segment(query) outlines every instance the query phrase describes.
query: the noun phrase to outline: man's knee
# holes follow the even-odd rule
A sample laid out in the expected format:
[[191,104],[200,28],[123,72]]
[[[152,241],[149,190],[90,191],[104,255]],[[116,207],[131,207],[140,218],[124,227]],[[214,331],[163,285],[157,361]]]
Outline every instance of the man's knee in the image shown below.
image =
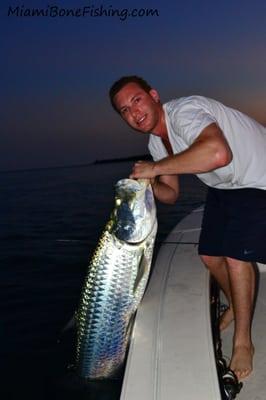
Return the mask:
[[252,263],[248,261],[245,261],[229,257],[227,257],[225,258],[227,263],[229,267],[235,268],[247,265],[252,265]]
[[211,256],[207,255],[200,255],[200,257],[205,266],[209,269],[210,269],[214,268],[218,266],[224,261],[224,257]]

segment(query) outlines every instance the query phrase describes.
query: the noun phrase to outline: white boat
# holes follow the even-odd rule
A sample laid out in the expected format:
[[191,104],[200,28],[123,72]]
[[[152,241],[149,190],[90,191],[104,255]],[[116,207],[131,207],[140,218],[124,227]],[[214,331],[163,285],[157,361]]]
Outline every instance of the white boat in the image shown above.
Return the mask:
[[[127,400],[143,399],[148,400],[222,400],[217,372],[215,354],[213,344],[210,311],[210,276],[198,257],[197,248],[202,216],[202,209],[197,209],[179,223],[172,231],[162,245],[158,254],[146,293],[137,314],[131,340],[120,400]],[[266,360],[264,346],[265,341],[264,336],[266,325],[266,297],[261,298],[259,294],[254,323],[254,341],[256,349],[255,358],[255,372],[246,382],[237,397],[238,400],[265,400]],[[231,351],[232,328],[223,334],[222,351],[229,360]],[[260,277],[261,293],[265,292],[266,281],[265,266],[260,265]]]

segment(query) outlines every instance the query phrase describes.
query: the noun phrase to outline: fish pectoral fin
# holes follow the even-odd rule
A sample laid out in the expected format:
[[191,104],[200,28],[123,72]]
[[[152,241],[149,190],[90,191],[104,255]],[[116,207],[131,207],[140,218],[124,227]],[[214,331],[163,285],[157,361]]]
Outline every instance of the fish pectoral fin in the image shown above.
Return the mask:
[[127,341],[131,336],[131,334],[133,329],[136,313],[134,312],[131,316],[128,323],[126,330],[126,335]]
[[134,300],[135,304],[134,306],[135,310],[138,306],[138,305],[142,298],[146,288],[149,276],[152,259],[153,248],[154,242],[154,237],[153,239],[148,241],[144,247],[143,250],[139,263],[139,266],[134,285],[133,292]]
[[136,278],[134,284],[134,286],[133,291],[135,295],[137,291],[141,284],[142,284],[143,280],[145,280],[148,278],[149,270],[149,261],[146,256],[144,251],[141,258],[141,259],[139,263],[139,266]]

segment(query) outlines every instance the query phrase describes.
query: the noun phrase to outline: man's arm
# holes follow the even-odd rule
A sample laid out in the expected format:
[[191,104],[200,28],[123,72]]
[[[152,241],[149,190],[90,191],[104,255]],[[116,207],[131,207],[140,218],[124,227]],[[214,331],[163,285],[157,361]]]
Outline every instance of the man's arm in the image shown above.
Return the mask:
[[164,176],[159,176],[151,180],[152,182],[153,193],[158,200],[164,203],[170,204],[174,204],[176,201],[179,195],[179,180],[177,175],[162,175]]
[[220,128],[214,123],[212,123],[204,129],[201,133],[188,149],[184,151],[156,162],[138,162],[134,165],[131,177],[134,178],[153,178],[159,175],[170,175],[191,173],[192,174],[197,174],[211,171],[229,164],[233,157],[232,152],[228,143]]

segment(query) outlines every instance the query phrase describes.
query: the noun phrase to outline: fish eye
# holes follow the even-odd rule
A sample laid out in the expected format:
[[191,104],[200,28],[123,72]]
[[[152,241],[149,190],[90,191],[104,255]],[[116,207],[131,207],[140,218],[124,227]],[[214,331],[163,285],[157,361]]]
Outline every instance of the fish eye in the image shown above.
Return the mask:
[[115,200],[115,204],[116,206],[120,206],[122,202],[120,198],[116,198]]

